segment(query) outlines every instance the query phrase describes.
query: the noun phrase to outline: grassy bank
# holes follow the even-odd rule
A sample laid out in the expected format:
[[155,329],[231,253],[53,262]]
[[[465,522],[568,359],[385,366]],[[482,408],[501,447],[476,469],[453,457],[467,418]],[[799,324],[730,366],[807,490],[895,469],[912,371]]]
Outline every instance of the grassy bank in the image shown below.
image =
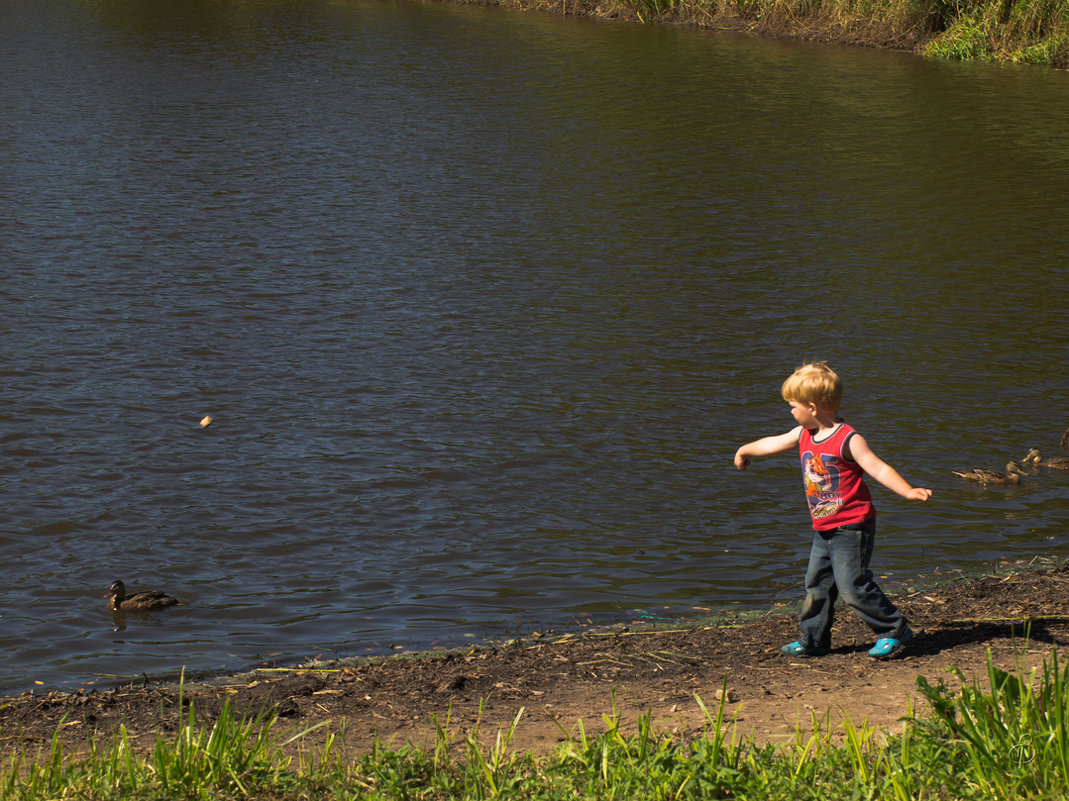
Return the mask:
[[483,4],[658,23],[738,30],[768,35],[855,45],[903,49],[938,58],[1024,63],[1069,69],[1069,0],[469,0]]
[[636,734],[625,734],[611,715],[606,732],[587,737],[581,728],[548,758],[512,751],[510,739],[521,718],[489,740],[476,732],[455,743],[447,721],[437,722],[437,744],[431,750],[378,748],[354,761],[344,756],[344,732],[328,737],[306,751],[293,749],[312,732],[283,733],[274,718],[237,716],[226,706],[211,726],[198,724],[191,710],[170,738],[158,735],[154,746],[135,748],[122,730],[114,740],[76,756],[65,755],[56,738],[50,749],[13,759],[0,773],[0,796],[9,801],[41,801],[58,798],[113,799],[454,799],[525,798],[531,799],[620,798],[878,799],[1069,798],[1069,664],[1053,652],[1039,671],[1009,674],[989,664],[986,679],[966,683],[960,693],[917,680],[929,708],[922,714],[908,714],[902,733],[893,735],[846,722],[837,732],[819,719],[787,745],[763,745],[739,740],[722,710],[707,710],[703,735],[679,739],[654,731],[648,719],[640,720]]

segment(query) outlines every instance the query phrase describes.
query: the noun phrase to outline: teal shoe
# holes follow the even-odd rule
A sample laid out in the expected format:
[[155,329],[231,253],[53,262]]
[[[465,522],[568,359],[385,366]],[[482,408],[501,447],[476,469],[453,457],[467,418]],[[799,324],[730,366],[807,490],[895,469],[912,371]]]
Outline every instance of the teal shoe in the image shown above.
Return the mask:
[[873,648],[868,651],[868,655],[875,659],[887,659],[899,653],[908,642],[912,640],[914,634],[908,627],[896,638],[882,638],[878,640]]
[[782,647],[782,652],[791,656],[823,656],[829,654],[831,649],[811,646],[804,646],[799,640]]

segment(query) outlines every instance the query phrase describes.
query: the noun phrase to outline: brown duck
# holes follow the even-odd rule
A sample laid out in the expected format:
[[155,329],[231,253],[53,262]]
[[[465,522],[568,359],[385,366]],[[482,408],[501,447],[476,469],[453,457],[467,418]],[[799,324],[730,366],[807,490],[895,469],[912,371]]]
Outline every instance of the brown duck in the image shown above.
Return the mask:
[[179,600],[160,591],[143,591],[127,596],[124,582],[117,580],[110,585],[108,593],[108,606],[111,611],[151,611],[165,608],[181,604]]
[[964,471],[951,471],[956,475],[964,479],[985,484],[1008,484],[1015,485],[1020,483],[1020,476],[1024,474],[1019,464],[1012,461],[1007,464],[1005,473],[994,470],[982,468],[974,468]]
[[1049,468],[1069,470],[1069,455],[1056,455],[1044,460],[1041,451],[1036,448],[1032,448],[1023,460],[1026,464],[1030,463],[1035,466],[1044,466]]

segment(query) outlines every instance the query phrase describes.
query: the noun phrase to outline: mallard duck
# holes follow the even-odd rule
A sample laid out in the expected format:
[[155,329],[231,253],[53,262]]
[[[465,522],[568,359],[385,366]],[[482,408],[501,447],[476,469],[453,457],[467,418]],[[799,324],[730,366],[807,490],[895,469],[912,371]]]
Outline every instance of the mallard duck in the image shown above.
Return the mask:
[[144,591],[127,596],[125,586],[122,581],[116,580],[110,586],[108,592],[108,606],[111,611],[151,611],[181,604],[179,600],[160,591]]
[[1067,429],[1060,440],[1060,444],[1063,449],[1069,450],[1069,429]]
[[951,471],[956,475],[964,479],[985,484],[1020,484],[1020,476],[1024,474],[1020,465],[1016,462],[1012,461],[1007,463],[1005,473],[994,470],[982,468],[975,468],[965,471]]
[[1026,463],[1030,463],[1036,466],[1043,466],[1055,469],[1064,469],[1069,470],[1069,456],[1058,455],[1051,457],[1044,461],[1041,450],[1032,447],[1023,461]]

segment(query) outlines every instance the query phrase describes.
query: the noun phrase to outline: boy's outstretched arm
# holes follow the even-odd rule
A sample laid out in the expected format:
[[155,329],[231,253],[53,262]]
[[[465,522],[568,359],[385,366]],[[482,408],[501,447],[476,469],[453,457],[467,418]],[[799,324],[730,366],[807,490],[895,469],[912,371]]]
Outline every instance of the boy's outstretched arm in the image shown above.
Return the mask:
[[789,451],[798,445],[802,428],[799,426],[784,434],[769,436],[753,441],[742,446],[737,450],[734,459],[734,465],[739,471],[748,469],[751,459],[764,457]]
[[910,484],[893,468],[877,456],[871,449],[864,438],[859,434],[854,434],[849,440],[847,446],[847,455],[860,465],[866,473],[879,483],[901,496],[911,500],[927,501],[931,496],[933,491],[926,488],[914,487]]

